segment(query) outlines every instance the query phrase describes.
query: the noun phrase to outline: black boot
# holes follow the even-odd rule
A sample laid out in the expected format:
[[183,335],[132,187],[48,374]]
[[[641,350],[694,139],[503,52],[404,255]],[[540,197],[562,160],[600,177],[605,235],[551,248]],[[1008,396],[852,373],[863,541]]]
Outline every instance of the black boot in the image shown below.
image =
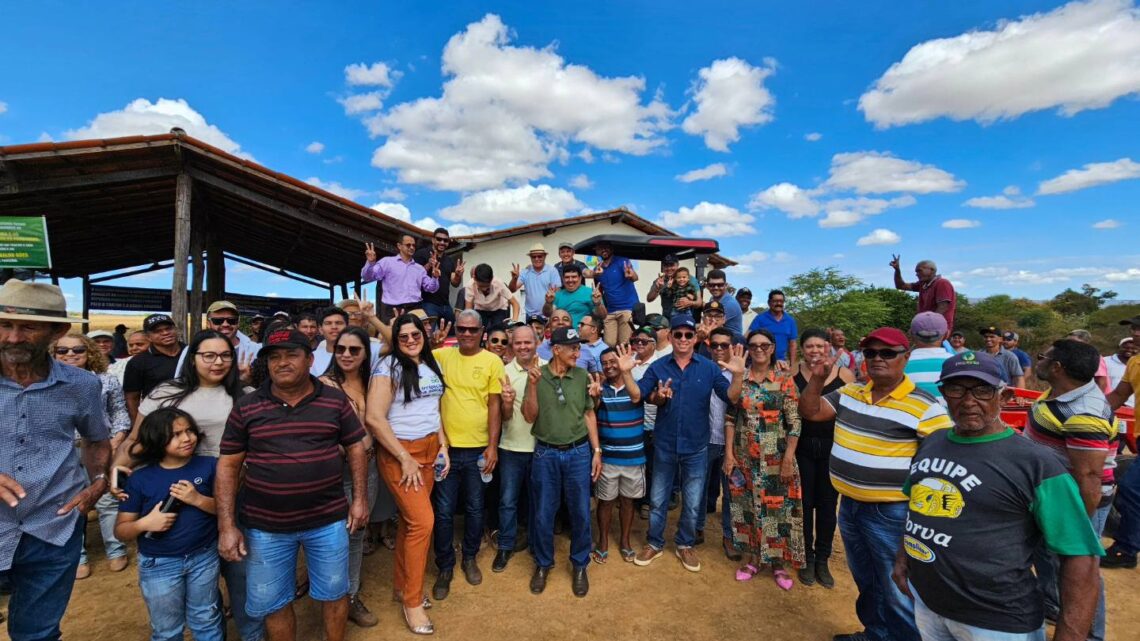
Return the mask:
[[441,570],[438,575],[433,587],[433,591],[432,595],[434,599],[438,601],[446,599],[449,593],[451,583],[453,576],[453,569]]
[[503,572],[506,568],[510,559],[513,555],[514,552],[510,550],[503,550],[498,550],[492,565],[492,571],[496,573]]
[[589,584],[586,567],[573,569],[572,590],[573,594],[577,597],[583,597],[587,595],[589,588]]
[[835,583],[834,579],[828,568],[828,559],[825,557],[818,559],[815,563],[815,574],[817,579],[821,586],[830,589],[834,587]]
[[551,568],[536,567],[529,584],[530,591],[534,594],[540,594],[545,590],[547,579]]
[[806,565],[797,571],[798,577],[801,583],[805,585],[812,585],[816,583],[816,562],[813,554],[808,554],[806,560]]

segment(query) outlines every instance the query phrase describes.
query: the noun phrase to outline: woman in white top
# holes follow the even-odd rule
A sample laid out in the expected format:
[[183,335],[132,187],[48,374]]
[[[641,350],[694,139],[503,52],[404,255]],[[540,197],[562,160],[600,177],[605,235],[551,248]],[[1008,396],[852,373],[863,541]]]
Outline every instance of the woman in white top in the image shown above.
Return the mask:
[[[52,348],[55,359],[65,364],[89,371],[97,375],[102,385],[102,396],[104,407],[110,422],[112,448],[117,447],[131,427],[121,384],[118,378],[108,372],[107,358],[91,339],[79,333],[70,333],[56,341]],[[115,572],[122,571],[129,563],[126,546],[114,537],[114,525],[118,511],[117,501],[106,492],[95,505],[109,568]],[[87,578],[91,572],[84,546],[81,550],[80,562],[76,572],[76,579]]]
[[397,317],[392,327],[394,351],[381,359],[373,373],[369,387],[366,424],[382,447],[378,459],[380,474],[394,497],[398,507],[400,520],[395,552],[394,585],[396,598],[402,602],[405,621],[410,631],[416,634],[433,634],[434,628],[425,611],[431,604],[423,592],[424,578],[431,542],[434,514],[430,498],[435,478],[431,470],[438,456],[442,455],[441,477],[446,475],[450,467],[445,434],[441,428],[440,401],[444,391],[444,377],[427,344],[429,337],[420,319],[410,313]]

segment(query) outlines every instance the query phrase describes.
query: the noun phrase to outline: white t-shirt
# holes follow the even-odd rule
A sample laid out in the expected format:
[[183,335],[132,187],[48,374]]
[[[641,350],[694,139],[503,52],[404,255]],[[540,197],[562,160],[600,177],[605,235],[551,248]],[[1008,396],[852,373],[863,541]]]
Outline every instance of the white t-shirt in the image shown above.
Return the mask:
[[[1116,354],[1104,359],[1107,367],[1110,390],[1115,388],[1123,377],[1126,367],[1126,362],[1122,362]],[[1135,400],[1135,394],[1125,402],[1125,406],[1130,407],[1134,407]]]
[[[314,360],[310,370],[311,375],[319,377],[325,374],[334,356],[333,352],[328,351],[326,341],[322,340],[313,353]],[[374,371],[379,363],[383,344],[378,338],[371,338],[370,343],[371,358],[370,367]]]
[[[420,395],[406,403],[403,389],[399,379],[401,367],[390,357],[386,357],[373,369],[372,377],[380,376],[395,380],[392,403],[388,413],[388,420],[396,437],[402,440],[414,440],[422,438],[439,431],[441,424],[440,403],[444,390],[443,381],[425,364],[421,363],[418,367]],[[395,365],[397,369],[394,377],[392,369]],[[386,381],[375,384],[391,384]]]
[[[196,453],[200,455],[216,457],[220,456],[220,443],[225,429],[225,425],[233,406],[233,400],[224,387],[200,387],[181,401],[177,407],[190,415],[198,426],[201,434]],[[158,400],[175,392],[177,388],[167,382],[155,388],[147,397],[141,400],[138,410],[139,416],[145,417],[154,411],[172,404],[170,400]]]

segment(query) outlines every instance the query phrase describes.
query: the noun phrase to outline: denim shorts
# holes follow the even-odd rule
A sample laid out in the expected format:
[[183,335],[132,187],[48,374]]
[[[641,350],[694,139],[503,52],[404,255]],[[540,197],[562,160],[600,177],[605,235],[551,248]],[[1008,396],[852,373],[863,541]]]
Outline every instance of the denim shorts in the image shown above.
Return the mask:
[[345,520],[339,520],[330,524],[303,531],[278,533],[254,529],[248,530],[246,537],[249,554],[247,561],[247,595],[246,612],[252,617],[263,617],[285,608],[294,598],[297,554],[299,547],[304,549],[310,588],[309,592],[313,599],[320,601],[336,601],[348,594],[348,560],[349,538]]

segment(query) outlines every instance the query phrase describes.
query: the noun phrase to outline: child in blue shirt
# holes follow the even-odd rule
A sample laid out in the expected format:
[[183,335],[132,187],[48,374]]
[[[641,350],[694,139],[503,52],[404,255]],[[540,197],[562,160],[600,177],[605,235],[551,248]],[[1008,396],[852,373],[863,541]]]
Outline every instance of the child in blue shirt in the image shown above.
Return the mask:
[[[148,415],[141,424],[136,449],[144,466],[131,473],[124,489],[126,497],[120,505],[115,534],[120,541],[138,540],[138,570],[140,587],[150,615],[153,641],[182,640],[184,626],[189,628],[195,641],[223,641],[224,622],[218,597],[219,559],[216,547],[217,529],[212,491],[216,458],[194,455],[200,432],[192,417],[183,410],[171,407],[159,409]],[[161,509],[172,498],[172,505]]]

